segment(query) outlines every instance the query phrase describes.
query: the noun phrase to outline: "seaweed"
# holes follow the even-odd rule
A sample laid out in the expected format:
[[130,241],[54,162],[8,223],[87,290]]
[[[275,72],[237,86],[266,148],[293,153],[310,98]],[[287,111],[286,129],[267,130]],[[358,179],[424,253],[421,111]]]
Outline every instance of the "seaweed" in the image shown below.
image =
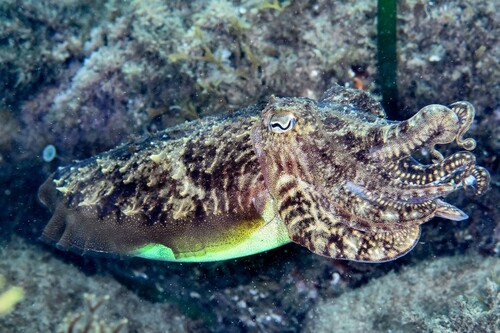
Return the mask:
[[76,313],[70,313],[65,317],[63,321],[59,326],[58,333],[116,333],[125,332],[128,321],[129,320],[125,318],[115,323],[108,323],[103,320],[100,320],[98,313],[100,308],[109,301],[110,297],[108,294],[98,298],[96,295],[84,293],[83,296],[85,303],[85,308],[82,312]]
[[378,0],[377,19],[377,41],[378,81],[381,91],[383,104],[387,114],[390,119],[401,119],[402,117],[398,115],[398,95],[397,72],[397,38],[396,36],[397,0]]

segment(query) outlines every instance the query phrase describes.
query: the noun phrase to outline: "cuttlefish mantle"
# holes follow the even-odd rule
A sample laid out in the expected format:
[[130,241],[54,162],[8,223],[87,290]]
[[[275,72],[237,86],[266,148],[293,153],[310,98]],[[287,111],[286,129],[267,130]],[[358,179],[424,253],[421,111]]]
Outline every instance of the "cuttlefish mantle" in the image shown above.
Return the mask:
[[[253,106],[229,115],[204,119],[168,129],[146,139],[125,145],[94,157],[59,169],[40,187],[39,198],[54,214],[42,233],[42,238],[62,248],[81,252],[118,254],[173,261],[213,261],[245,256],[274,248],[290,242],[299,244],[318,254],[332,258],[370,262],[388,261],[402,256],[414,247],[420,237],[420,225],[437,216],[456,221],[466,219],[467,214],[442,200],[449,193],[465,188],[480,196],[487,191],[490,177],[485,169],[476,165],[475,156],[470,152],[477,145],[473,139],[464,137],[474,119],[474,107],[465,101],[449,105],[427,105],[407,121],[388,121],[380,104],[365,92],[334,86],[318,101],[302,98],[271,98],[267,104]],[[435,147],[453,142],[464,150],[443,158]],[[431,154],[432,164],[422,164],[412,157],[413,153],[423,149]]]

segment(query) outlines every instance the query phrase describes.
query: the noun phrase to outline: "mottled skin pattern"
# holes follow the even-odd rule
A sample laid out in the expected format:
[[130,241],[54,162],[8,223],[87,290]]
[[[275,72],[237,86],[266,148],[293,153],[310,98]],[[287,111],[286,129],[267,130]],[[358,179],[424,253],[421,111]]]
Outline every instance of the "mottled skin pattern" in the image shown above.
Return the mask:
[[[461,211],[440,198],[460,188],[469,187],[479,196],[488,189],[489,175],[485,169],[475,166],[475,156],[467,151],[459,152],[445,158],[433,146],[454,142],[465,150],[475,149],[475,140],[462,138],[474,118],[473,106],[463,101],[449,106],[429,105],[405,122],[388,121],[379,103],[364,92],[333,86],[319,102],[302,98],[271,98],[267,105],[258,105],[221,118],[212,118],[179,126],[138,142],[126,145],[88,160],[59,169],[40,189],[40,199],[55,213],[43,233],[43,239],[55,242],[61,247],[83,251],[130,254],[149,244],[161,244],[173,251],[175,258],[198,256],[201,262],[208,249],[229,248],[241,243],[260,230],[266,231],[258,240],[266,245],[234,256],[250,254],[281,245],[290,239],[318,254],[339,259],[380,262],[397,258],[412,249],[419,237],[421,224],[436,216],[459,221],[468,217]],[[433,164],[423,165],[411,157],[411,153],[425,147],[433,158]],[[286,227],[289,239],[277,241],[274,232],[263,228],[271,224]]]

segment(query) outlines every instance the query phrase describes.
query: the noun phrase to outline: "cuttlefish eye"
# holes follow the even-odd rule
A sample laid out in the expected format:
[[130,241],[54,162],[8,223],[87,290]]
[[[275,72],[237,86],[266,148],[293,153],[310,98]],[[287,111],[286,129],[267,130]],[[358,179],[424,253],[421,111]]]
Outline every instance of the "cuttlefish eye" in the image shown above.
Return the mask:
[[281,133],[286,132],[292,129],[296,123],[297,121],[296,117],[292,114],[286,114],[282,115],[273,115],[270,119],[269,124],[269,128],[272,132],[277,133]]

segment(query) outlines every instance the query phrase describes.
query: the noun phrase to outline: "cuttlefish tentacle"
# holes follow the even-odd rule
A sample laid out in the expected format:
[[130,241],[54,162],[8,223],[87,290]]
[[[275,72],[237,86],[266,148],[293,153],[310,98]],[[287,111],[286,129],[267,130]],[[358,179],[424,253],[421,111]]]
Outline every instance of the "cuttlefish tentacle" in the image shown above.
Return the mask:
[[437,208],[435,212],[436,213],[432,215],[432,217],[436,216],[455,221],[460,221],[464,220],[468,218],[468,215],[463,212],[463,211],[452,205],[439,199],[436,199],[435,202],[437,204]]
[[363,189],[348,182],[342,190],[339,196],[345,199],[337,201],[335,210],[345,217],[344,221],[351,227],[356,229],[365,231],[384,230],[406,227],[410,224],[421,224],[428,220],[428,216],[432,216],[437,211],[437,206],[433,200],[429,200],[414,202],[394,201]]
[[475,165],[475,159],[474,155],[468,152],[459,152],[449,156],[436,164],[424,165],[420,164],[411,157],[402,159],[395,162],[389,162],[387,165],[388,175],[393,181],[398,183],[400,187],[411,188],[418,188],[436,184],[442,184],[448,182],[452,179],[459,180],[457,184],[470,174]]
[[474,109],[469,103],[463,102],[459,102],[452,105],[451,109],[442,105],[430,105],[423,108],[411,118],[398,124],[385,125],[378,129],[377,137],[383,144],[373,147],[370,153],[372,159],[381,161],[382,160],[398,158],[409,154],[416,149],[423,148],[427,148],[430,154],[435,160],[439,161],[443,160],[443,155],[434,148],[435,144],[445,144],[456,141],[459,146],[467,150],[472,150],[475,146],[475,141],[471,138],[463,140],[463,136],[469,128],[475,113]]
[[466,214],[457,208],[442,201],[436,197],[417,197],[407,198],[406,201],[397,201],[389,198],[389,194],[385,192],[371,192],[355,186],[351,183],[346,183],[349,190],[348,200],[337,202],[337,207],[344,206],[341,210],[347,212],[349,226],[361,230],[380,230],[397,229],[405,227],[409,225],[419,225],[424,223],[434,216],[439,216],[458,221],[468,218]]
[[459,152],[448,157],[437,164],[423,165],[410,157],[402,159],[396,162],[389,162],[386,168],[380,168],[380,170],[388,170],[383,175],[390,180],[385,186],[377,186],[382,180],[375,178],[364,184],[358,184],[353,181],[346,181],[337,196],[344,199],[337,201],[337,205],[347,212],[349,216],[356,216],[349,225],[356,228],[366,230],[373,224],[380,228],[392,228],[394,223],[411,224],[422,224],[435,214],[439,215],[442,210],[452,211],[455,213],[453,219],[458,220],[466,218],[465,214],[457,209],[452,209],[447,205],[444,209],[442,203],[435,200],[465,186],[475,186],[475,194],[486,192],[489,174],[475,169],[475,158],[470,152]]
[[391,182],[395,184],[395,187],[400,187],[399,191],[392,191],[403,197],[409,196],[434,197],[444,196],[465,184],[475,166],[475,156],[468,152],[458,152],[435,164],[429,165],[419,165],[414,163],[409,159],[392,164],[389,169],[389,174],[392,178]]
[[483,167],[475,166],[471,173],[472,179],[470,178],[466,179],[465,185],[472,188],[475,195],[481,196],[488,190],[490,181],[490,175],[488,171]]
[[404,196],[436,197],[444,196],[461,187],[471,187],[476,195],[481,195],[485,193],[488,187],[489,179],[489,173],[483,168],[475,166],[476,158],[471,152],[458,152],[435,164],[427,165],[420,164],[412,158],[402,159],[396,162],[389,162],[387,168],[387,175],[392,179],[393,187],[401,187],[398,191],[399,195]]
[[456,143],[461,147],[467,150],[473,150],[476,146],[476,141],[471,138],[464,139],[463,136],[469,129],[475,116],[475,109],[472,104],[464,101],[462,101],[451,104],[451,110],[458,116],[460,124],[459,130],[456,139]]

